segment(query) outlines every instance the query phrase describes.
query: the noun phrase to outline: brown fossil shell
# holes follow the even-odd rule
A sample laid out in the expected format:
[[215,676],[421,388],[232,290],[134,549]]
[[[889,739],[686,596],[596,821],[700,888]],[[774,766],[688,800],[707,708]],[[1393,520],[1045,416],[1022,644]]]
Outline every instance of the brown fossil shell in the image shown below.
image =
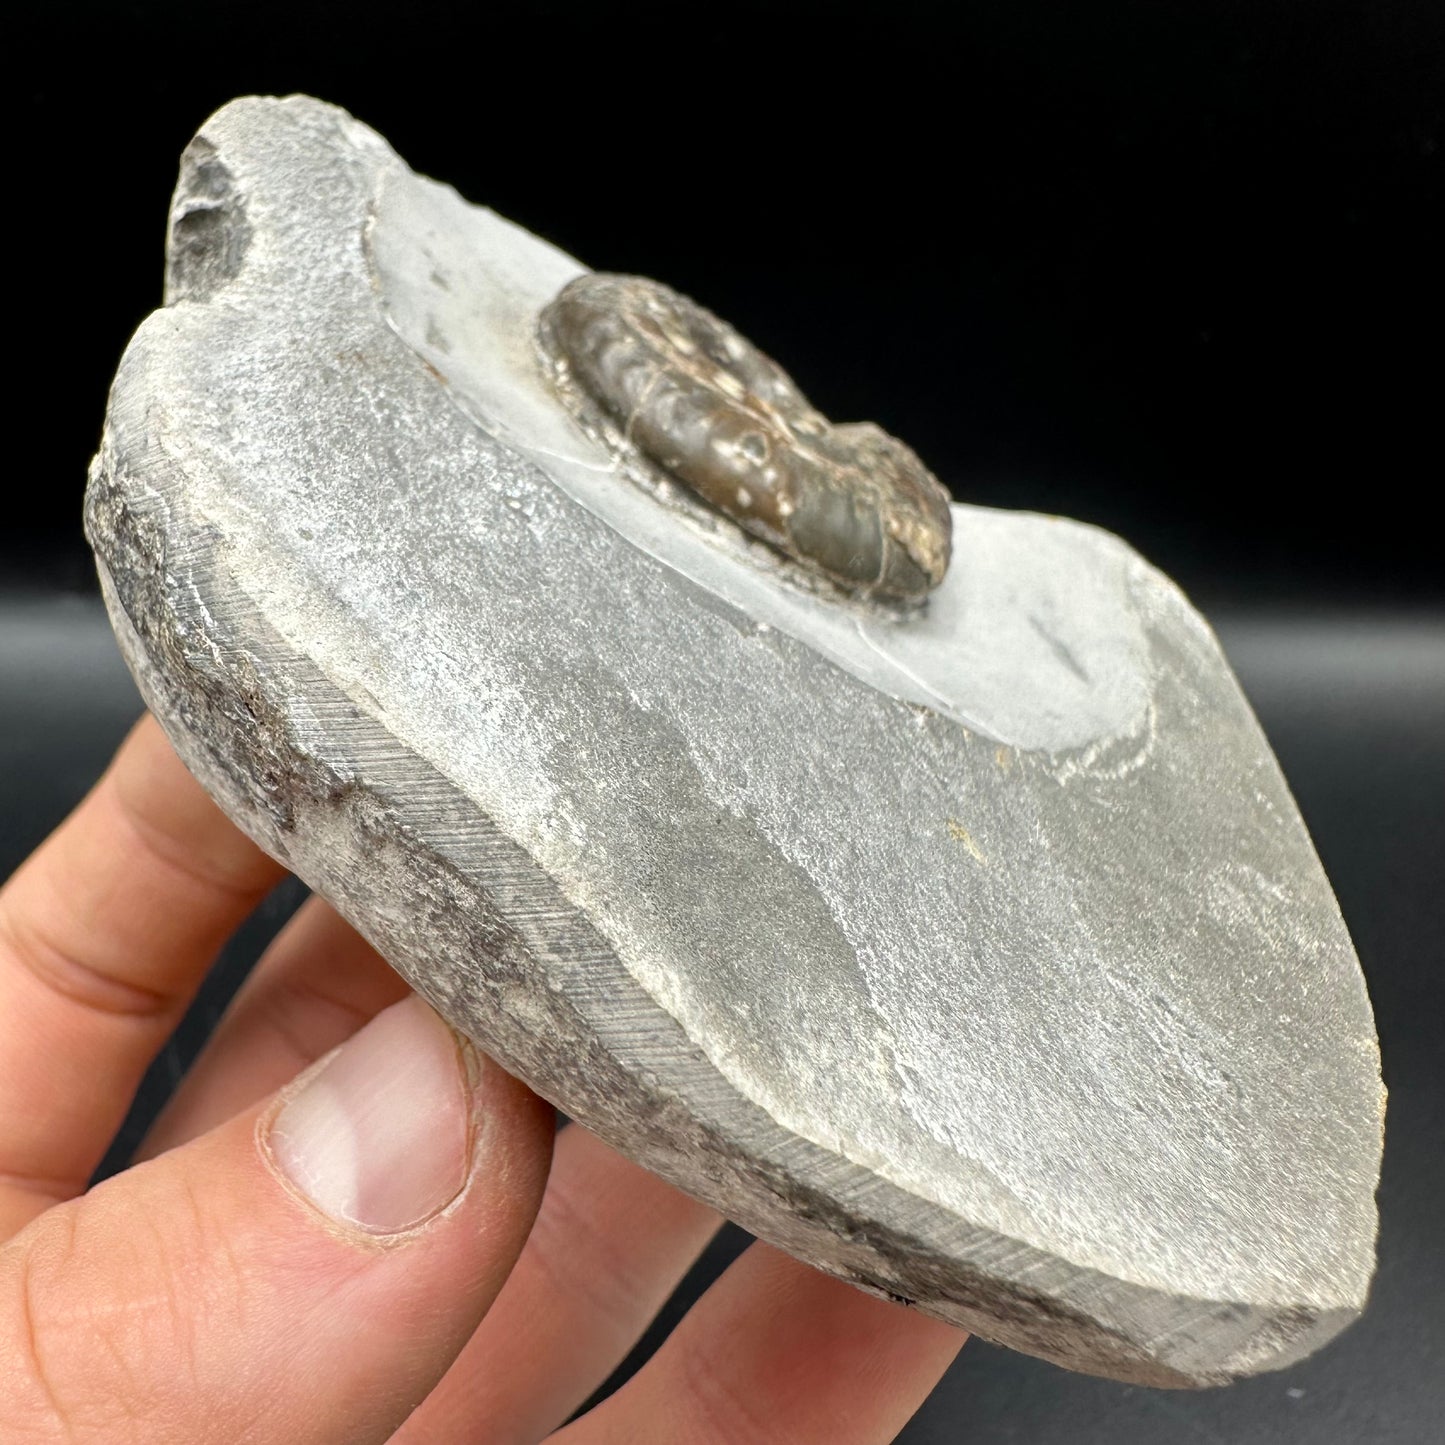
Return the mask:
[[789,376],[773,361],[711,312],[660,283],[640,277],[588,272],[566,285],[541,316],[544,343],[565,358],[577,382],[618,424],[627,443],[745,530],[852,594],[903,603],[921,600],[945,575],[952,545],[948,494],[910,448],[872,423],[834,424],[813,408]]

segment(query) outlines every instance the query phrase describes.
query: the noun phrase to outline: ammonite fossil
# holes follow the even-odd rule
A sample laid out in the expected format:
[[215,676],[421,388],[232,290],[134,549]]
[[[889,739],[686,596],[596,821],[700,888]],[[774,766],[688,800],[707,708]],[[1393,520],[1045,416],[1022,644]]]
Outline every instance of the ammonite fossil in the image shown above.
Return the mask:
[[569,283],[542,314],[543,342],[567,361],[580,387],[618,423],[626,443],[756,537],[852,594],[892,602],[917,602],[942,581],[951,553],[949,496],[911,449],[872,423],[833,424],[813,407],[779,366],[712,313],[657,281],[628,276],[588,272]]

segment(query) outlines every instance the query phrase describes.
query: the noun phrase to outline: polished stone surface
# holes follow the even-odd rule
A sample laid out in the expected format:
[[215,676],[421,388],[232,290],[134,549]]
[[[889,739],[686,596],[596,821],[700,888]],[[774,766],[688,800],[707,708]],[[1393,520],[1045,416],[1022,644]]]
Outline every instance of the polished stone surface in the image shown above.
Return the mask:
[[183,755],[243,826],[346,912],[437,1005],[542,1092],[638,1159],[804,1259],[1048,1359],[1142,1383],[1200,1384],[1290,1363],[1332,1335],[1360,1309],[1372,1270],[1382,1098],[1371,1014],[1347,933],[1281,774],[1210,632],[1174,587],[1114,537],[1058,519],[956,507],[954,566],[923,616],[905,620],[819,598],[729,533],[668,510],[623,477],[550,395],[532,340],[535,314],[578,263],[405,169],[371,131],[316,101],[240,101],[211,120],[187,156],[172,222],[170,305],[145,323],[121,365],[87,512],[122,648]]

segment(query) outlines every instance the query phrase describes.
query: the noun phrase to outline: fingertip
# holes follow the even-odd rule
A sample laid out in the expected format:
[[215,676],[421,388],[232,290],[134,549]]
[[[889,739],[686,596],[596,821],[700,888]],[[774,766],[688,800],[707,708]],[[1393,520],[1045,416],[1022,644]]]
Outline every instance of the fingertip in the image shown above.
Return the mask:
[[486,1105],[482,1090],[454,1036],[414,994],[380,1014],[301,1079],[263,1119],[257,1134],[264,1160],[274,1167],[283,1182],[335,1224],[377,1235],[398,1234],[417,1227],[449,1205],[468,1183],[473,1169],[475,1128]]
[[419,999],[394,1005],[277,1098],[35,1220],[0,1266],[0,1311],[20,1302],[43,1336],[27,1358],[46,1360],[45,1399],[62,1424],[102,1409],[141,1420],[138,1436],[159,1445],[205,1438],[384,1441],[440,1379],[504,1283],[524,1243],[543,1190],[553,1131],[545,1107],[500,1068],[463,1046]]

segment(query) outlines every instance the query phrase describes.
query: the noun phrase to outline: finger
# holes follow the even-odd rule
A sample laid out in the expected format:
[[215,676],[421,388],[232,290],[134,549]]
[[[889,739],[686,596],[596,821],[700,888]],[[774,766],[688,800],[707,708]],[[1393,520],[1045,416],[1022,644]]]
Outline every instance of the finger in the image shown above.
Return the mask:
[[[716,1214],[615,1153],[586,1131],[571,1125],[559,1134],[544,1202],[523,1254],[497,1303],[446,1377],[397,1438],[408,1445],[448,1442],[480,1433],[482,1438],[537,1440],[563,1420],[602,1383],[635,1343],[719,1225]],[[141,1149],[148,1158],[214,1126],[341,1042],[371,1014],[390,1003],[405,986],[377,954],[320,899],[305,904],[258,964],[186,1080]]]
[[232,1002],[198,1059],[147,1135],[136,1157],[149,1158],[206,1132],[266,1096],[358,1031],[371,1017],[408,994],[407,985],[360,935],[325,902],[315,897],[304,904],[274,940]]
[[397,1436],[395,1445],[450,1445],[459,1440],[537,1441],[565,1419],[603,1383],[640,1337],[719,1226],[718,1215],[609,1149],[581,1127],[571,1124],[559,1133],[546,1193],[528,1243],[497,1302],[443,1381]]
[[874,1445],[893,1440],[947,1367],[966,1337],[959,1331],[899,1305],[877,1300],[764,1246],[754,1244],[708,1291],[645,1367],[619,1391],[552,1439],[555,1445],[609,1445],[642,1441],[684,1440],[699,1445],[747,1440],[752,1445]]
[[419,1000],[409,999],[387,1010],[289,1091],[203,1137],[129,1171],[40,1217],[0,1252],[0,1377],[6,1380],[6,1429],[22,1440],[66,1440],[76,1445],[190,1445],[199,1440],[362,1445],[386,1440],[433,1386],[497,1293],[520,1250],[542,1192],[552,1133],[551,1111],[498,1068],[465,1049]]
[[152,718],[139,722],[96,787],[0,892],[0,1238],[6,1237],[41,1209],[81,1191],[119,1126],[144,1069],[177,1023],[214,953],[284,872],[231,824],[180,764]]

